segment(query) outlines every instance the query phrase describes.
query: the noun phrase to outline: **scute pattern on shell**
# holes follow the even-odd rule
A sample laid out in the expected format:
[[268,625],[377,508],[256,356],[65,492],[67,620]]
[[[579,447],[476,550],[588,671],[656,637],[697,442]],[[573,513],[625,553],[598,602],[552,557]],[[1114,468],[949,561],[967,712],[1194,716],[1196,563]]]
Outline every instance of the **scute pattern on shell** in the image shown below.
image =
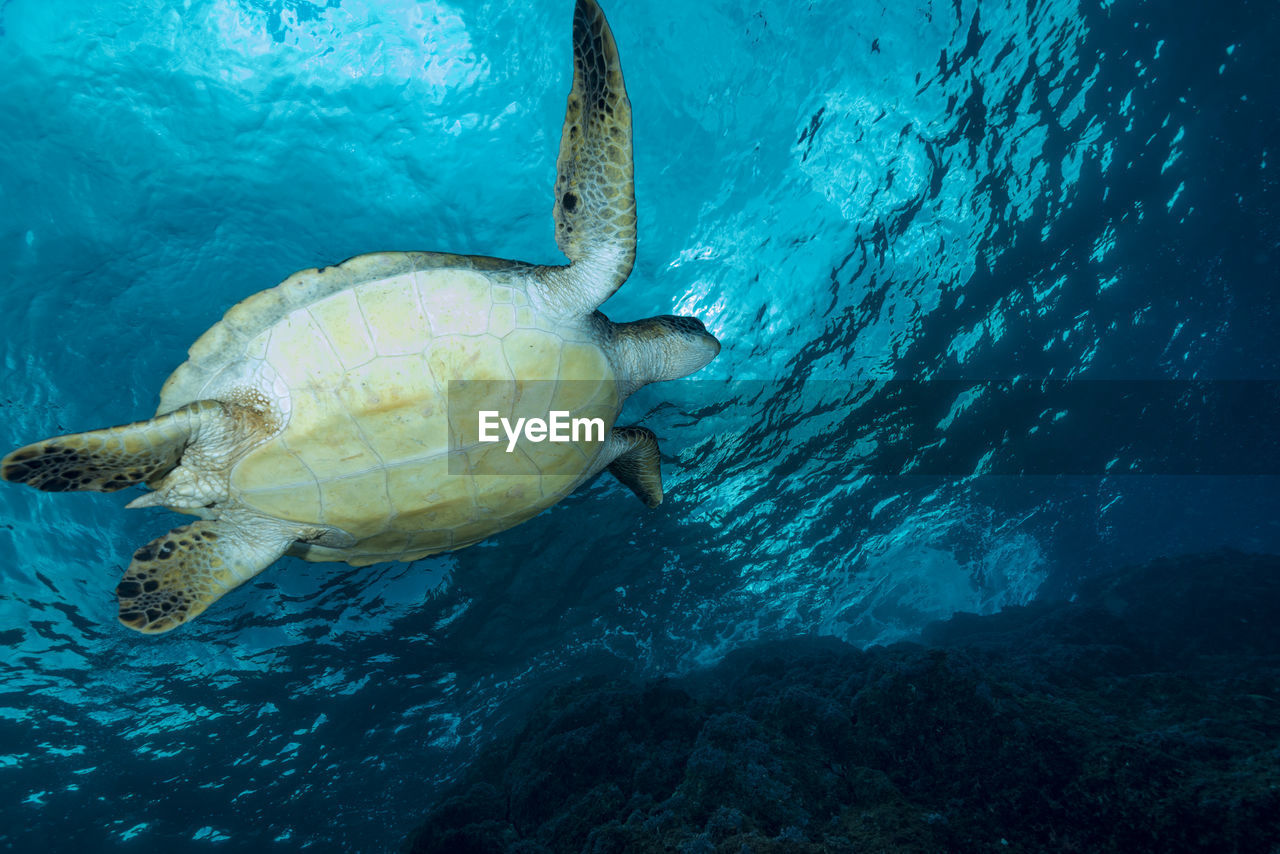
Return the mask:
[[519,275],[533,269],[533,265],[489,257],[430,252],[375,252],[355,256],[338,264],[301,270],[274,287],[252,294],[233,307],[189,347],[188,359],[168,379],[162,389],[157,414],[164,414],[199,398],[200,390],[214,374],[243,356],[250,340],[294,310],[349,287],[410,272],[446,268],[486,271],[506,271]]
[[[231,471],[231,495],[248,510],[282,520],[339,528],[356,538],[350,549],[311,547],[301,555],[312,560],[341,559],[358,565],[383,560],[405,560],[473,543],[535,515],[572,491],[590,473],[603,441],[530,445],[508,454],[504,445],[479,444],[474,412],[495,408],[512,417],[545,417],[553,408],[603,420],[606,437],[619,408],[618,390],[610,361],[587,324],[559,320],[538,310],[526,293],[533,269],[516,265],[439,264],[440,256],[386,253],[346,261],[347,270],[306,271],[234,308],[219,325],[225,330],[196,344],[190,362],[167,384],[165,405],[184,404],[176,390],[199,396],[274,379],[283,429],[247,454]],[[469,381],[451,388],[450,380]]]

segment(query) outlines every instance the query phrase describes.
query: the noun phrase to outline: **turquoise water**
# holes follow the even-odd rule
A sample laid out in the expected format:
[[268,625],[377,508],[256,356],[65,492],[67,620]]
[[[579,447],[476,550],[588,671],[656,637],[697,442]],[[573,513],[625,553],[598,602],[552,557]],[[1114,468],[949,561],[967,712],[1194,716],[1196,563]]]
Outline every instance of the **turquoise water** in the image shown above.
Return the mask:
[[[666,454],[667,502],[648,513],[620,485],[602,478],[530,523],[455,555],[362,569],[285,559],[177,633],[146,639],[116,624],[113,588],[134,549],[181,520],[159,511],[123,512],[121,496],[44,494],[12,485],[0,490],[3,681],[0,714],[3,829],[11,850],[245,846],[371,851],[392,848],[481,742],[512,724],[545,687],[575,675],[684,673],[750,640],[823,633],[861,644],[893,642],[957,611],[989,612],[1042,595],[1068,595],[1078,578],[1121,563],[1228,546],[1261,552],[1280,549],[1275,478],[1205,474],[1079,423],[1071,440],[1140,459],[1139,475],[992,476],[975,465],[903,477],[876,460],[901,427],[897,402],[866,387],[867,380],[1270,381],[1277,378],[1276,78],[1268,59],[1280,29],[1274,9],[1241,1],[1173,16],[1145,5],[1106,2],[680,3],[635,1],[607,5],[633,101],[640,245],[636,272],[604,310],[616,320],[673,312],[700,316],[726,349],[696,380],[646,389],[624,415],[657,431]],[[0,316],[5,364],[0,442],[8,449],[48,435],[130,421],[153,412],[159,387],[195,338],[235,302],[299,269],[378,249],[437,249],[559,264],[550,217],[556,146],[569,82],[569,3],[541,1],[512,8],[480,3],[8,0],[0,8]],[[976,398],[931,423],[935,442],[959,434],[961,412],[1003,424],[999,402]],[[1049,398],[1038,426],[1015,437],[1029,453],[1065,410]],[[1187,442],[1215,442],[1188,405],[1168,417],[1193,424]],[[1274,441],[1253,456],[1274,475]]]

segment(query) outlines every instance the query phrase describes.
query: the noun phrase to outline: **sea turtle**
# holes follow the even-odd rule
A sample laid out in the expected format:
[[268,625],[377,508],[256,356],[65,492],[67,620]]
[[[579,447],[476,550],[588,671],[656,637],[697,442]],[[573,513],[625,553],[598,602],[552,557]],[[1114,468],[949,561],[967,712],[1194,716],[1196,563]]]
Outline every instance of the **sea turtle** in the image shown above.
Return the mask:
[[[595,0],[577,0],[573,25],[574,73],[559,150],[554,207],[556,242],[572,263],[557,267],[483,257],[421,252],[380,252],[301,272],[233,307],[189,349],[189,358],[165,382],[155,418],[123,426],[48,439],[14,451],[0,462],[2,477],[46,490],[114,491],[144,482],[153,489],[127,506],[161,506],[202,517],[139,548],[117,589],[120,622],[144,633],[164,632],[200,614],[214,601],[287,554],[315,561],[343,561],[355,565],[420,557],[466,546],[531,518],[606,468],[651,507],[663,499],[655,434],[641,427],[614,427],[621,404],[637,387],[697,372],[717,355],[721,345],[696,318],[668,316],[615,324],[596,309],[625,281],[633,266],[636,234],[630,110],[613,36]],[[481,412],[510,419],[566,413],[585,427],[568,442],[541,441],[527,429],[521,442],[482,442]]]

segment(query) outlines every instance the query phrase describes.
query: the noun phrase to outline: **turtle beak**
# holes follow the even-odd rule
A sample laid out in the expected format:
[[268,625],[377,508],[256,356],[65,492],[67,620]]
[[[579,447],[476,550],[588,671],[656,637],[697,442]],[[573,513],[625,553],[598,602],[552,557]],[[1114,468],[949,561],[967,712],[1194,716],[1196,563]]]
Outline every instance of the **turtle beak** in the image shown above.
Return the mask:
[[717,338],[707,331],[706,327],[698,318],[690,316],[667,316],[662,318],[668,326],[678,333],[682,344],[677,353],[678,365],[673,366],[675,376],[686,376],[700,370],[712,361],[721,352],[721,343]]

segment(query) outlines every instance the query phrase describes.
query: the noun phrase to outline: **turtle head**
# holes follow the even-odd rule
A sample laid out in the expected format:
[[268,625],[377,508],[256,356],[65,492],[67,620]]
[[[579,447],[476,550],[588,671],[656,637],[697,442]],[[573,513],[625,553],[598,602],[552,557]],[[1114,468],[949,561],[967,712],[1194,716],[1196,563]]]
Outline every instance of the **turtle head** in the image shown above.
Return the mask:
[[656,325],[663,331],[659,334],[663,341],[667,374],[660,377],[659,381],[679,378],[692,374],[706,366],[719,354],[721,347],[719,340],[708,332],[704,324],[697,317],[668,315],[648,319],[642,322]]
[[615,339],[624,371],[629,374],[634,389],[649,383],[677,379],[692,374],[709,364],[721,350],[721,344],[696,317],[666,315],[617,325]]

